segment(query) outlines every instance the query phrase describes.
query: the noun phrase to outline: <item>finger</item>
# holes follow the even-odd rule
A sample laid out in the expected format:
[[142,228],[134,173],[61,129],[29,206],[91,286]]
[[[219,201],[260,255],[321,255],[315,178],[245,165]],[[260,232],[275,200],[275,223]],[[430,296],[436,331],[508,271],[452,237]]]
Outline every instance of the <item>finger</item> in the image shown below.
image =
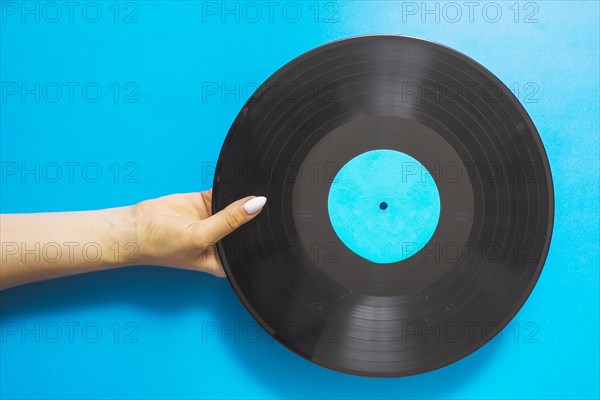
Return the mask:
[[266,198],[262,196],[258,197],[251,196],[246,198],[238,200],[219,212],[202,221],[203,229],[203,239],[209,243],[213,244],[217,242],[221,239],[252,219],[262,210],[266,202]]
[[226,275],[219,256],[217,253],[216,247],[214,245],[206,248],[206,250],[202,253],[200,257],[196,259],[192,265],[194,269],[209,273],[215,276],[220,277],[225,277]]
[[192,265],[194,269],[209,273],[215,276],[220,277],[225,277],[226,275],[222,265],[218,256],[214,253],[210,255],[203,261],[198,260],[197,262]]
[[212,188],[207,190],[200,193],[201,200],[203,201],[204,209],[204,210],[208,210],[209,215],[210,215],[212,206]]

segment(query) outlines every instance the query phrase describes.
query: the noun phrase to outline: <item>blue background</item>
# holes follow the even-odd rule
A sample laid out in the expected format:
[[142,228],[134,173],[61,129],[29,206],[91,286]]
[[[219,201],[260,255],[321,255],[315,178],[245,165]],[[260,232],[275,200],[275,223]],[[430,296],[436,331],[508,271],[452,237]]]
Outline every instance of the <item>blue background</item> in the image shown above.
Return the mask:
[[[422,14],[422,2],[379,1],[297,2],[295,7],[279,1],[271,22],[262,1],[263,18],[253,23],[256,14],[239,2],[239,23],[234,15],[208,15],[199,1],[164,1],[119,2],[118,22],[114,22],[113,2],[98,2],[103,14],[97,23],[87,22],[81,14],[86,2],[80,2],[70,23],[65,5],[61,21],[54,23],[28,15],[11,15],[9,2],[2,0],[1,44],[1,157],[3,166],[18,165],[48,167],[51,163],[80,162],[72,183],[65,177],[53,184],[51,176],[3,176],[0,201],[3,213],[95,209],[129,204],[160,195],[210,188],[211,171],[229,126],[252,89],[289,60],[318,45],[347,36],[368,33],[394,33],[412,35],[444,43],[475,58],[515,90],[540,131],[550,159],[556,191],[556,217],[554,235],[546,267],[529,301],[497,339],[462,361],[432,373],[406,378],[381,380],[348,376],[316,367],[263,336],[256,341],[252,321],[226,281],[198,273],[161,268],[139,267],[79,276],[12,289],[1,293],[0,397],[5,398],[393,398],[598,398],[599,394],[599,207],[599,16],[598,2],[518,2],[519,18],[515,23],[513,2],[498,2],[503,16],[494,24],[494,9],[482,16],[483,1],[475,10],[471,23],[465,5],[458,21],[450,9],[436,21],[435,15]],[[11,82],[46,85],[50,82],[79,82],[72,103],[65,92],[56,103],[51,92],[37,102],[33,96],[6,95]],[[101,86],[103,96],[95,103],[87,102],[80,90],[89,81]],[[101,338],[94,344],[82,334],[82,327],[91,322],[102,328]],[[88,182],[94,174],[82,175],[82,165],[91,162],[99,164],[103,175],[97,183]],[[42,331],[38,342],[34,335],[6,334],[11,327],[34,329],[37,323]],[[64,327],[60,341],[51,343],[53,323]],[[64,323],[79,323],[70,341]],[[222,97],[221,84],[231,90],[238,82],[240,90]],[[116,103],[111,85],[117,81],[121,91]],[[124,17],[133,11],[138,22],[124,23]],[[292,23],[297,6],[303,11],[300,20]],[[537,9],[533,22],[525,23],[523,18]],[[124,95],[138,89],[134,96],[124,103]],[[46,19],[54,19],[54,10],[46,9]],[[221,91],[216,96],[205,90],[216,87]],[[122,173],[115,180],[113,165]],[[86,18],[95,17],[88,6]],[[210,4],[221,10],[221,1]]]

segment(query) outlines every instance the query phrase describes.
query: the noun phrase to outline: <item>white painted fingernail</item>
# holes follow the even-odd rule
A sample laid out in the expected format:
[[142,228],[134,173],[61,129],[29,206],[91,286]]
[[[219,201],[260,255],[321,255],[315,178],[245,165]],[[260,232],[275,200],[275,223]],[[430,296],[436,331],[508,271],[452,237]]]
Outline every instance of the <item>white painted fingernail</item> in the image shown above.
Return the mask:
[[243,207],[246,213],[250,215],[256,214],[257,213],[262,210],[265,204],[267,199],[263,196],[259,196],[252,199],[244,203]]

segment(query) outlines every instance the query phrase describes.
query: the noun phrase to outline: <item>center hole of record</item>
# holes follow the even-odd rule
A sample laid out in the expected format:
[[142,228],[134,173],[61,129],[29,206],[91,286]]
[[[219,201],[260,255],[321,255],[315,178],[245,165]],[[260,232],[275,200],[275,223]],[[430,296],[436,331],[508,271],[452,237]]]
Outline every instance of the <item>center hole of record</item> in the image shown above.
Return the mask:
[[337,174],[329,190],[328,199],[328,213],[333,229],[343,244],[359,256],[375,263],[384,264],[395,263],[411,257],[425,246],[433,235],[438,225],[440,214],[440,198],[436,183],[426,167],[409,155],[395,150],[381,149],[366,152],[358,155],[346,163]]

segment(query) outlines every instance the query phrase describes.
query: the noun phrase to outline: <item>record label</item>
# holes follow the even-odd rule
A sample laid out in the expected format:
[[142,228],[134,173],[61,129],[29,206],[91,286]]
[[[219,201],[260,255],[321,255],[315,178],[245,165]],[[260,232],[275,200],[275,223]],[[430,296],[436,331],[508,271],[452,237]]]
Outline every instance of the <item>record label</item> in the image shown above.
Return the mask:
[[440,214],[440,200],[436,185],[431,175],[423,165],[408,155],[395,150],[384,149],[370,151],[356,156],[342,167],[332,182],[328,198],[328,213],[333,228],[343,244],[360,256],[372,262],[382,264],[399,262],[412,256],[425,246],[434,233]]

